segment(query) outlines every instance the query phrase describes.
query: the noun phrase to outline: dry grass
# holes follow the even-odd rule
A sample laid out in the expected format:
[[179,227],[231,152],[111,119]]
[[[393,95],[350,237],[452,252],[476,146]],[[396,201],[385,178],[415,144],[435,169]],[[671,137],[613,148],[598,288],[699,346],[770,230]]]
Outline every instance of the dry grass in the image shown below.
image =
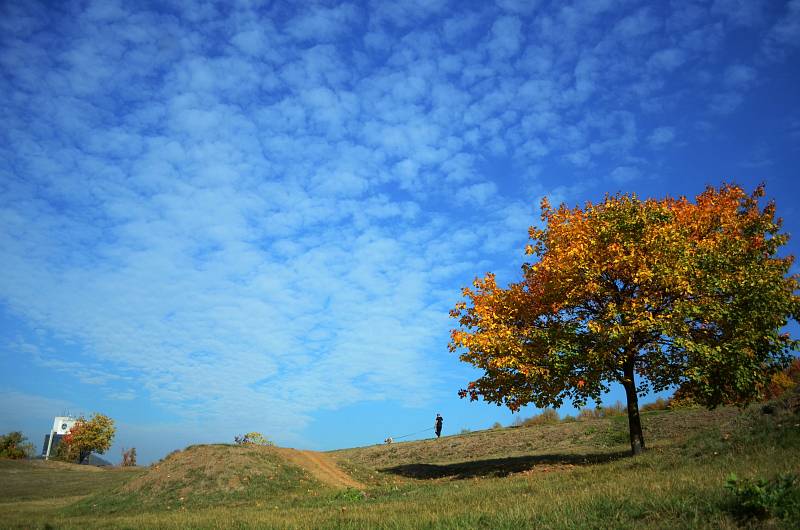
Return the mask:
[[143,472],[140,468],[104,468],[53,461],[33,460],[35,461],[0,459],[0,502],[57,499],[67,496],[73,497],[90,494],[100,489],[116,487]]
[[[479,460],[529,456],[576,459],[588,455],[602,455],[628,450],[627,417],[617,416],[612,418],[590,419],[578,422],[543,424],[530,424],[525,426],[495,430],[476,431],[468,434],[387,445],[383,444],[337,451],[330,453],[340,461],[370,469],[386,469],[396,466],[411,464],[445,464]],[[680,442],[693,433],[710,425],[729,422],[740,413],[736,408],[726,408],[713,411],[699,409],[664,413],[643,414],[643,424],[646,443],[656,445]]]
[[218,505],[243,505],[254,502],[267,502],[276,497],[292,498],[320,490],[323,486],[310,471],[288,460],[283,450],[274,447],[251,445],[220,445],[191,446],[184,450],[175,452],[119,488],[97,494],[76,504],[73,511],[77,514],[94,513],[111,513],[144,510],[154,511],[193,508]]
[[[124,527],[129,528],[522,528],[736,528],[739,523],[730,513],[730,495],[724,488],[725,478],[731,471],[742,477],[772,477],[782,472],[799,471],[796,455],[800,448],[800,416],[789,407],[774,407],[772,414],[762,414],[759,406],[743,412],[737,410],[656,412],[643,416],[649,450],[636,459],[622,456],[627,444],[614,441],[620,432],[625,433],[626,419],[622,417],[484,431],[432,440],[366,447],[327,453],[366,485],[366,491],[335,490],[322,484],[283,492],[273,489],[269,495],[223,499],[223,503],[188,506],[171,504],[112,512],[99,505],[96,511],[61,507],[74,499],[51,502],[35,501],[0,504],[0,526],[27,528],[50,524],[60,528]],[[769,521],[770,528],[794,528],[796,521]],[[234,456],[237,466],[248,465],[250,454]],[[209,451],[228,451],[232,447],[214,446]],[[209,472],[224,472],[213,464],[209,464]]]

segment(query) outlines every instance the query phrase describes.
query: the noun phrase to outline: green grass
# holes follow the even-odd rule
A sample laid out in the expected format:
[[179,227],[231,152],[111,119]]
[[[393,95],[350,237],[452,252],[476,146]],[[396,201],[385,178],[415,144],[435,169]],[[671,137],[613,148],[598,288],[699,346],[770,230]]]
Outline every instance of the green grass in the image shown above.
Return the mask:
[[0,502],[55,499],[85,495],[97,491],[116,487],[144,471],[139,468],[117,468],[109,470],[88,466],[82,466],[59,462],[8,460],[0,459]]
[[[798,527],[797,513],[781,520],[747,521],[736,518],[731,491],[724,486],[731,472],[741,478],[766,479],[800,471],[800,415],[784,410],[767,415],[756,406],[744,412],[734,409],[655,412],[643,415],[648,450],[636,459],[625,456],[627,435],[619,442],[626,424],[614,418],[481,431],[433,440],[350,449],[328,453],[348,472],[367,486],[364,491],[332,489],[311,481],[298,488],[299,475],[292,476],[290,467],[237,499],[220,492],[212,465],[204,478],[186,474],[180,484],[210,495],[210,501],[193,504],[154,503],[138,508],[130,505],[110,510],[108,505],[93,506],[123,492],[125,486],[111,484],[115,471],[95,472],[96,491],[118,488],[115,493],[96,494],[78,501],[64,488],[62,499],[26,500],[24,493],[13,493],[13,502],[0,502],[0,526],[26,528],[89,528],[98,527],[121,528],[511,528],[736,528],[743,524],[785,529]],[[24,492],[28,486],[19,476],[5,491]],[[265,462],[263,468],[283,469],[280,462]],[[139,500],[159,493],[136,490]],[[6,467],[0,467],[0,484],[6,484]],[[220,447],[212,451],[231,451],[231,447]]]

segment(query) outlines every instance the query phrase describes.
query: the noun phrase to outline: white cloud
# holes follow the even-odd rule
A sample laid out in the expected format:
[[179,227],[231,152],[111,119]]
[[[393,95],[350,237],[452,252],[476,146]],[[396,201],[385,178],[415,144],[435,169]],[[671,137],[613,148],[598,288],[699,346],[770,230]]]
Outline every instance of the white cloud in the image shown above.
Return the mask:
[[710,106],[711,111],[716,114],[730,114],[740,106],[745,98],[738,92],[725,92],[723,93],[716,94],[711,97]]
[[675,128],[663,126],[655,128],[648,138],[649,144],[654,147],[660,147],[670,143],[675,139]]
[[376,23],[389,23],[404,28],[411,26],[422,21],[435,14],[443,12],[448,5],[448,0],[397,0],[393,2],[384,2],[380,0],[371,0],[371,16]]
[[736,64],[730,66],[725,70],[723,82],[726,87],[734,89],[742,89],[746,88],[754,82],[757,76],[757,73],[755,69],[746,65]]
[[611,178],[615,183],[622,184],[626,184],[640,178],[642,174],[638,168],[630,166],[620,166],[611,171]]
[[327,42],[346,32],[359,17],[357,9],[353,4],[343,3],[330,8],[319,6],[314,6],[290,20],[286,25],[286,31],[292,36],[300,41],[313,40],[319,42]]
[[615,24],[613,31],[619,38],[627,40],[638,38],[656,31],[661,25],[658,18],[647,8],[642,8],[631,14],[624,17]]
[[461,188],[459,188],[456,194],[458,200],[468,203],[484,204],[497,195],[497,186],[492,182],[481,182]]
[[[6,311],[49,334],[29,341],[28,361],[54,373],[81,374],[84,384],[122,403],[135,396],[184,418],[204,408],[220,428],[227,414],[237,426],[260,414],[263,422],[296,434],[317,410],[377,399],[408,403],[428,396],[449,325],[445,316],[461,278],[492,265],[495,256],[517,256],[528,215],[525,194],[571,199],[607,184],[633,182],[653,150],[676,140],[676,114],[697,99],[697,86],[721,80],[721,92],[708,96],[710,112],[734,112],[757,77],[749,56],[728,59],[718,53],[728,23],[746,15],[710,19],[701,6],[670,18],[671,6],[652,8],[643,3],[582,2],[554,5],[504,0],[479,6],[414,0],[388,3],[237,7],[228,12],[203,3],[171,15],[140,9],[124,17],[128,4],[97,3],[56,20],[34,4],[8,6],[0,20],[1,95],[0,190],[0,298]],[[770,29],[770,46],[791,47],[793,6]],[[50,340],[72,340],[76,354],[46,350]],[[745,4],[717,3],[716,12],[745,13]],[[647,123],[674,123],[640,134],[644,106]],[[680,67],[691,64],[694,72],[687,79]],[[586,174],[607,175],[606,181],[587,179]],[[560,178],[570,184],[543,189]]]
[[51,426],[55,416],[70,414],[76,415],[83,412],[72,401],[12,390],[2,390],[0,394],[0,401],[4,404],[0,409],[0,433],[4,434],[13,431],[21,431],[34,446],[37,453],[41,452],[43,438]]
[[715,0],[711,8],[712,13],[725,16],[733,25],[748,26],[762,25],[764,19],[764,13],[766,6],[765,0]]
[[504,10],[520,14],[529,14],[537,9],[539,2],[535,0],[496,0],[497,5]]
[[488,46],[490,53],[500,58],[506,58],[516,54],[520,48],[522,41],[522,26],[521,22],[517,17],[511,16],[505,16],[496,20],[492,26],[491,31],[491,37]]
[[279,62],[279,58],[276,55],[272,47],[272,43],[274,30],[271,25],[265,22],[266,27],[262,26],[256,28],[244,30],[237,33],[231,38],[231,43],[241,51],[248,55],[258,57],[262,60],[269,59],[273,62]]
[[686,60],[685,54],[682,49],[674,48],[670,48],[657,51],[652,55],[648,61],[648,65],[654,68],[669,71],[674,70],[683,64]]
[[800,12],[800,0],[792,0],[786,4],[786,11],[771,28],[763,41],[762,48],[766,55],[773,60],[781,60],[788,54],[794,52],[793,48],[800,46]]
[[473,32],[481,25],[481,16],[477,13],[470,13],[466,14],[460,14],[446,19],[442,26],[442,30],[445,40],[453,44],[458,43],[461,39],[465,38]]

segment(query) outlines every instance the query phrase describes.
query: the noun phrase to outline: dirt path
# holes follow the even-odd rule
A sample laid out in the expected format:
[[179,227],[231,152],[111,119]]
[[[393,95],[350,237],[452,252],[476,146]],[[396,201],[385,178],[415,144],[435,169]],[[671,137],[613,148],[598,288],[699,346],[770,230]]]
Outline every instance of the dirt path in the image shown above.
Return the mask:
[[276,448],[287,460],[305,469],[321,482],[335,487],[344,488],[349,488],[364,489],[365,486],[348,475],[338,467],[332,459],[325,454],[313,451],[298,450],[286,448]]

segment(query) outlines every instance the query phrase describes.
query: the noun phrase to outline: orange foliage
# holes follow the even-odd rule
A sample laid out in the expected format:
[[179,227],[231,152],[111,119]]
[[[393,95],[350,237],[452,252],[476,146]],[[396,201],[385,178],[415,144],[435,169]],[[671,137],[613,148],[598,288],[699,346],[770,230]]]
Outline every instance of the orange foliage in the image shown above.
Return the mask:
[[772,202],[758,206],[765,193],[762,186],[749,195],[739,186],[725,185],[717,189],[709,187],[692,201],[684,197],[640,200],[635,194],[608,195],[600,204],[586,203],[582,208],[552,207],[545,198],[541,204],[543,228],[531,227],[526,253],[535,260],[522,266],[522,280],[500,288],[493,273],[477,279],[450,313],[460,324],[451,333],[450,349],[459,352],[461,359],[484,371],[484,376],[470,383],[459,395],[501,403],[514,410],[530,402],[538,407],[559,406],[565,398],[579,404],[598,398],[612,380],[622,383],[641,393],[682,383],[704,405],[753,399],[755,388],[783,363],[796,343],[779,329],[800,313],[797,277],[788,274],[793,258],[777,256],[786,239]]

